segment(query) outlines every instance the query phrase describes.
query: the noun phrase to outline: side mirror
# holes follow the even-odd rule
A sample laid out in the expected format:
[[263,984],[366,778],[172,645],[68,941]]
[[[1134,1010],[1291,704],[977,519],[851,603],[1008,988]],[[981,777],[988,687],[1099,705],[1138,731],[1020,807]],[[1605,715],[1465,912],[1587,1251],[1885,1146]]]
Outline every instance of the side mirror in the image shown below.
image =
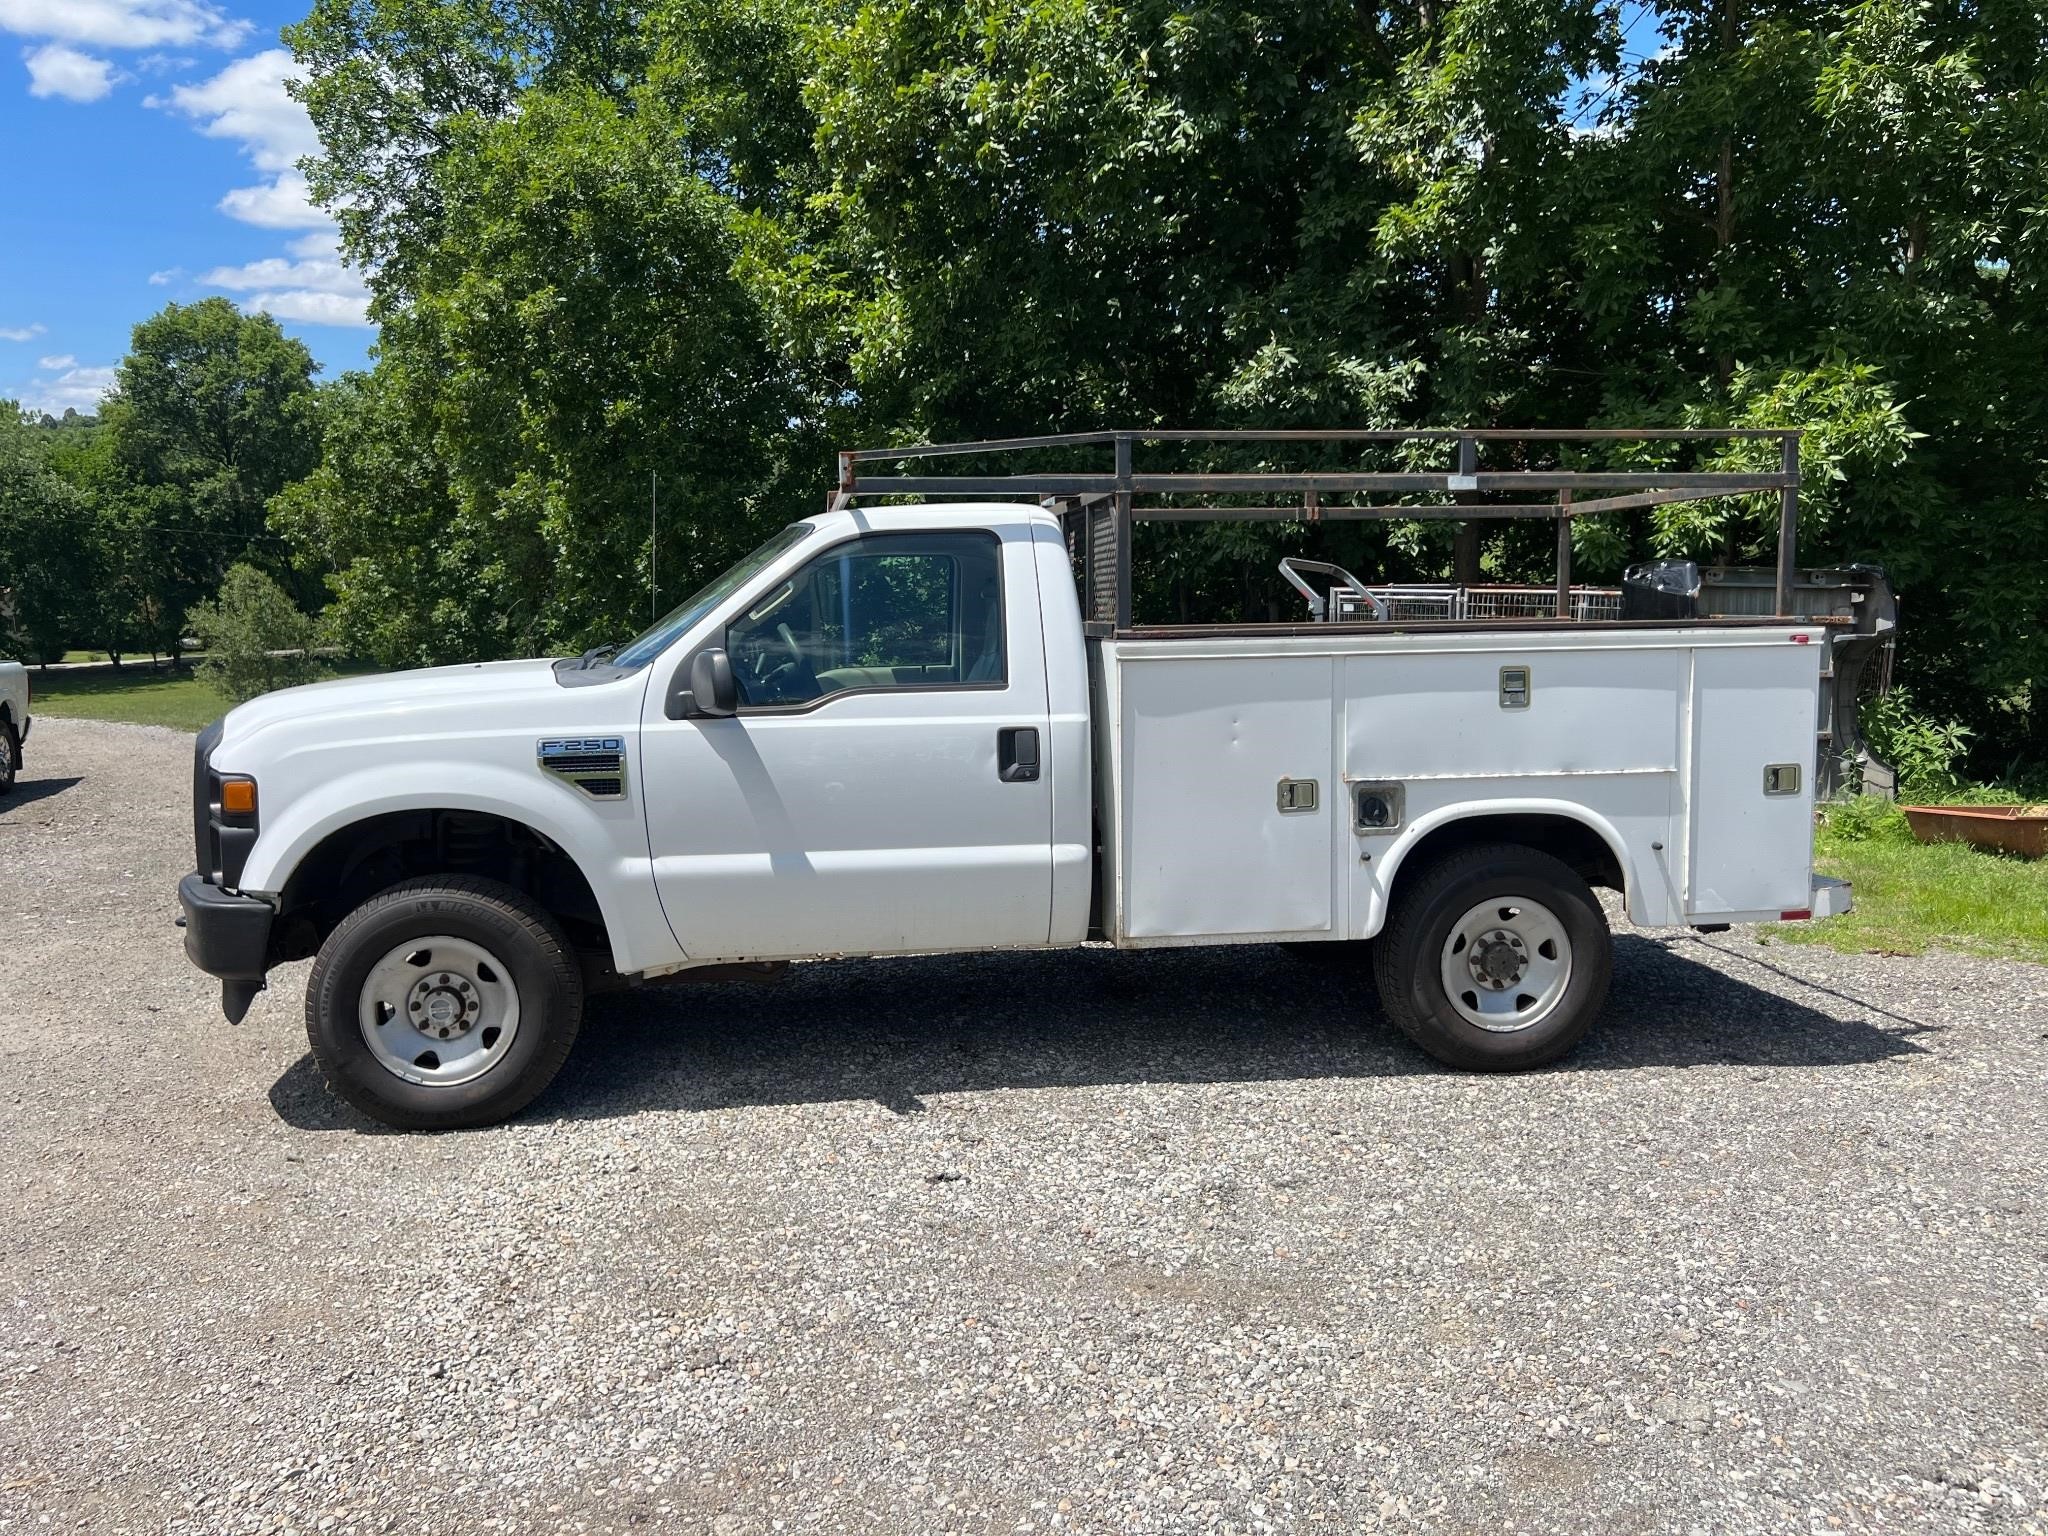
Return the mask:
[[721,648],[713,647],[696,652],[684,666],[680,667],[672,680],[665,712],[670,719],[730,717],[736,713],[739,701],[736,682],[728,654]]

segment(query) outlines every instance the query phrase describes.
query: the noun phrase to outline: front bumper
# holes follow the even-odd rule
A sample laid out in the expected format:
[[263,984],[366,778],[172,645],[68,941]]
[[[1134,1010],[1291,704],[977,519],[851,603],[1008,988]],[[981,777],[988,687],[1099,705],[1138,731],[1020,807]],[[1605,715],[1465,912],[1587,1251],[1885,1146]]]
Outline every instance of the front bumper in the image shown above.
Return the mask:
[[1812,919],[1820,919],[1843,915],[1853,910],[1854,904],[1852,885],[1849,881],[1817,875],[1813,877],[1810,907]]
[[201,970],[224,980],[259,981],[264,977],[274,909],[260,898],[225,892],[194,873],[182,878],[178,892],[185,916],[185,947],[188,958]]
[[232,1024],[240,1022],[256,992],[262,990],[275,914],[269,903],[259,898],[226,892],[193,872],[180,881],[179,896],[184,915],[184,945],[188,959],[201,970],[223,980],[223,1010]]

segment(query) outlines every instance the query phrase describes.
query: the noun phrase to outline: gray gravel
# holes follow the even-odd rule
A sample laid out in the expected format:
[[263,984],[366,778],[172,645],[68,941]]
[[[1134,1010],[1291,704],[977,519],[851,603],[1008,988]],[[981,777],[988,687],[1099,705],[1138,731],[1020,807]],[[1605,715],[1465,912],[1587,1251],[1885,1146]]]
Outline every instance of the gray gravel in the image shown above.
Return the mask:
[[383,1134],[329,1097],[304,1051],[296,968],[233,1030],[179,952],[173,883],[188,864],[188,739],[166,730],[44,721],[25,786],[0,813],[0,1531],[1225,1531],[2043,1531],[2048,1501],[2048,970],[1953,957],[1852,957],[1743,939],[1624,934],[1608,1018],[1562,1069],[1510,1080],[1438,1071],[1379,1022],[1355,979],[1259,948],[890,961],[803,968],[781,988],[680,988],[601,1003],[560,1081],[515,1125],[430,1138]]

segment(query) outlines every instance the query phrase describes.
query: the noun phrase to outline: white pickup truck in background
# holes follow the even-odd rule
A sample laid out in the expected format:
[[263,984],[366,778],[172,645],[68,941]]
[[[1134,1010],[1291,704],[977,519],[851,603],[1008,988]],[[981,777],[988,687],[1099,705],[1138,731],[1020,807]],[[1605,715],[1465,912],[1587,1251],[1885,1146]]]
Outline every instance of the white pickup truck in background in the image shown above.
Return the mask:
[[[1612,944],[1595,886],[1615,891],[1635,924],[1704,926],[1827,915],[1848,907],[1847,887],[1813,878],[1811,848],[1821,629],[1794,619],[1574,619],[1567,571],[1547,617],[1401,620],[1387,595],[1332,568],[1291,561],[1288,579],[1332,575],[1304,624],[1139,626],[1129,616],[1129,526],[1192,491],[1299,495],[1325,517],[1389,515],[1373,503],[1321,501],[1380,490],[1637,489],[1607,501],[1765,490],[1790,493],[1797,469],[1778,475],[1497,476],[1460,472],[1255,477],[1136,474],[1128,435],[1103,435],[1119,452],[1113,475],[861,479],[851,455],[833,511],[795,523],[616,654],[445,668],[287,690],[243,705],[197,740],[194,791],[198,870],[181,885],[190,958],[224,982],[224,1010],[239,1021],[272,966],[317,953],[306,1009],[311,1046],[338,1093],[386,1123],[415,1129],[484,1123],[517,1111],[546,1086],[572,1046],[588,990],[822,957],[1000,949],[1368,940],[1385,1013],[1430,1054],[1462,1068],[1518,1069],[1556,1060],[1584,1036],[1606,997]],[[864,496],[1003,494],[1011,499],[859,506]],[[1528,515],[1460,504],[1455,515]]]
[[22,753],[32,725],[31,712],[32,688],[26,668],[18,662],[0,661],[0,795],[4,795],[13,789],[22,765]]

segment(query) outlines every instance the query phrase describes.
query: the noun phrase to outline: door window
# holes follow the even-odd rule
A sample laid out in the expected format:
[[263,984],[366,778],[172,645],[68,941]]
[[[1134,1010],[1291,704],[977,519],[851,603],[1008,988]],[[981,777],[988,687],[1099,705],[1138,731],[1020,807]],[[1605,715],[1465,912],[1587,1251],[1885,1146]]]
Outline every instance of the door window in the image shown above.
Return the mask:
[[729,624],[726,642],[744,708],[804,707],[839,692],[1004,686],[1006,679],[999,541],[989,534],[934,533],[871,536],[829,549]]

